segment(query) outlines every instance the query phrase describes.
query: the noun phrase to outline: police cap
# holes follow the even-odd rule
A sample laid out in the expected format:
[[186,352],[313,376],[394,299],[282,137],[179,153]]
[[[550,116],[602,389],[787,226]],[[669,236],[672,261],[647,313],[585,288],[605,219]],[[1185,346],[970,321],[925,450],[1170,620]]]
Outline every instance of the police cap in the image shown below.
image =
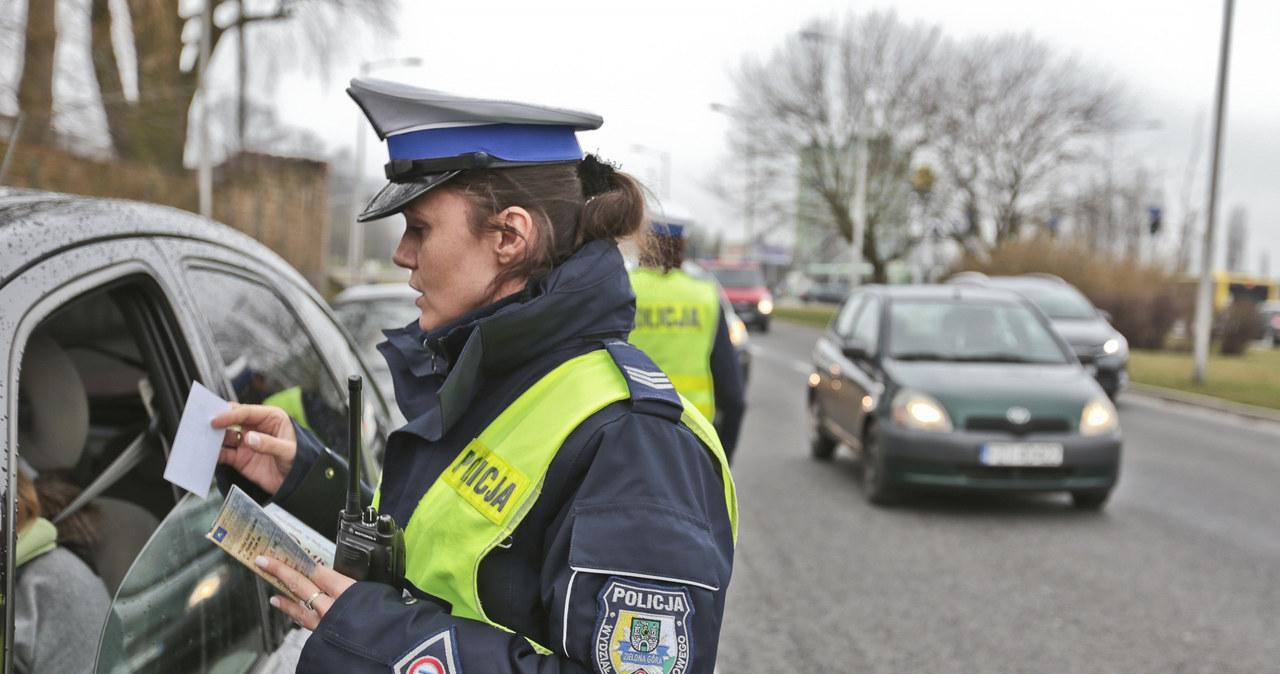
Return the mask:
[[575,131],[600,128],[603,118],[591,113],[509,101],[473,98],[372,78],[354,77],[347,91],[366,116],[380,138],[386,141],[390,159],[384,168],[389,182],[369,203],[357,219],[362,222],[398,213],[411,201],[468,169],[510,167],[581,160],[583,156]]

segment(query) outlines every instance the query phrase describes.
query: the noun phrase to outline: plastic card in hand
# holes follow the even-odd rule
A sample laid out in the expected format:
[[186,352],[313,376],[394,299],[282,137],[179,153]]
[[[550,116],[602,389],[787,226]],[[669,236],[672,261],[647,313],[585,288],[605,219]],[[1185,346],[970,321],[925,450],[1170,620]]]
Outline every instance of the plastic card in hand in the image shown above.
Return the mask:
[[254,560],[260,555],[275,559],[312,578],[318,565],[332,566],[334,544],[277,506],[270,506],[266,510],[236,486],[232,486],[220,512],[207,537],[271,584],[283,594],[297,601],[302,601],[280,581],[258,567]]

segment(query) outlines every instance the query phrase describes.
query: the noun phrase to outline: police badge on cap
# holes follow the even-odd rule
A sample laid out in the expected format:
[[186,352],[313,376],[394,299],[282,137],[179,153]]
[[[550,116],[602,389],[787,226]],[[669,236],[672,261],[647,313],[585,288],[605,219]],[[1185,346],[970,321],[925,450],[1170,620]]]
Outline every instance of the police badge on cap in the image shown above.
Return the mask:
[[591,113],[517,102],[472,98],[370,78],[354,78],[347,92],[358,104],[381,139],[386,141],[390,159],[385,168],[389,182],[369,203],[357,219],[362,222],[398,213],[411,201],[468,169],[498,168],[580,160],[584,157],[575,132],[600,128],[603,118]]

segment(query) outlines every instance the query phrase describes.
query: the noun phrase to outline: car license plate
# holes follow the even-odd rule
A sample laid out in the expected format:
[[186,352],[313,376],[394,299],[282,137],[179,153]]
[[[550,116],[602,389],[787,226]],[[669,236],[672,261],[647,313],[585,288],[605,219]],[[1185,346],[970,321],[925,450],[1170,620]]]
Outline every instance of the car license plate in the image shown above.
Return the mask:
[[1049,467],[1063,465],[1063,446],[1059,443],[989,443],[982,446],[980,453],[980,461],[983,465],[998,466]]

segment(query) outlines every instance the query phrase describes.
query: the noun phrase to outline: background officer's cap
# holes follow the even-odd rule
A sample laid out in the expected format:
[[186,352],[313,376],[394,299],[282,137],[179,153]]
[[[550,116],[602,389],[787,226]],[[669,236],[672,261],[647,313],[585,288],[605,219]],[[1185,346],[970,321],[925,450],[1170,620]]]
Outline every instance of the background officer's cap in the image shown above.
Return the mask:
[[580,160],[584,157],[574,132],[599,128],[603,118],[591,113],[516,102],[472,98],[370,78],[354,78],[347,91],[363,111],[380,138],[386,140],[390,158],[385,168],[389,182],[369,203],[357,219],[362,222],[398,213],[411,201],[468,169],[509,167]]

